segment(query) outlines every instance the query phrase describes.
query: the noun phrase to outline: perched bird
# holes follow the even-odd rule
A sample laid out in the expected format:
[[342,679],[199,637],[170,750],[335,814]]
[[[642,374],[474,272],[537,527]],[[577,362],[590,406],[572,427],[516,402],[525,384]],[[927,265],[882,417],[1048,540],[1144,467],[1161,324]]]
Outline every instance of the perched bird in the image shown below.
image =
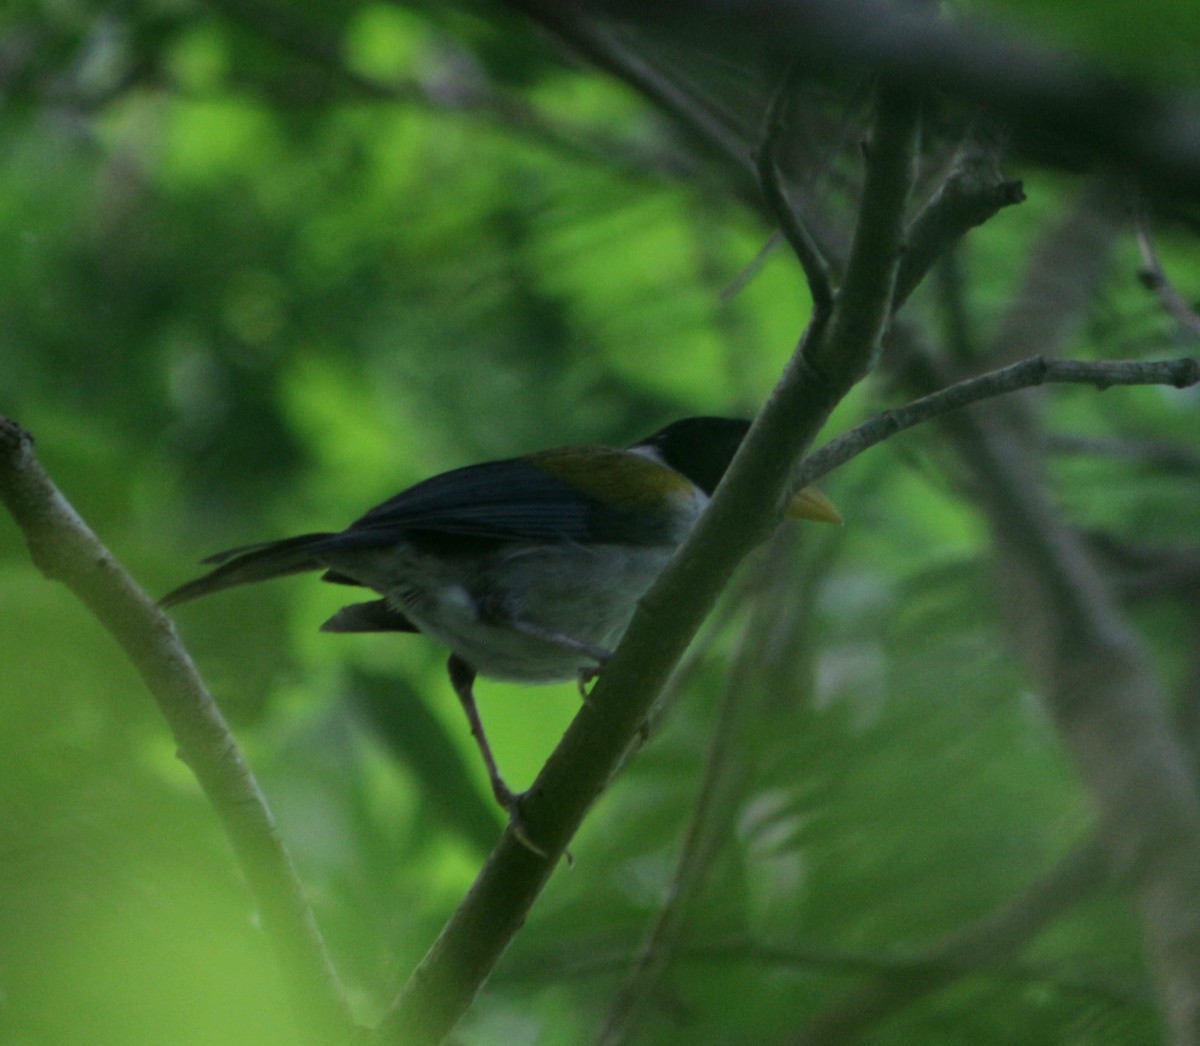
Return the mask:
[[[497,800],[514,815],[518,797],[504,784],[480,721],[473,694],[475,675],[528,683],[587,680],[596,675],[629,623],[636,605],[697,521],[748,430],[747,420],[696,416],[678,421],[623,450],[596,446],[565,447],[456,469],[420,482],[374,508],[339,533],[315,533],[236,548],[208,558],[216,569],[166,594],[160,605],[169,607],[234,586],[312,570],[323,570],[322,580],[370,588],[384,598],[345,606],[321,626],[325,632],[421,632],[450,649],[449,675],[476,737]],[[834,522],[841,518],[825,496],[809,487],[791,499],[789,516]]]

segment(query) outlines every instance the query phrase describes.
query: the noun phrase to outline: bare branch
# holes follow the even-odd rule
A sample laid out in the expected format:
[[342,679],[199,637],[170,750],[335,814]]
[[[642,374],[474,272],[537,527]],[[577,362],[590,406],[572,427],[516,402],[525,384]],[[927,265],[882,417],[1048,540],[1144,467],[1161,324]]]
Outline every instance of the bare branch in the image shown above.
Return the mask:
[[1024,389],[1052,383],[1089,384],[1101,390],[1118,385],[1168,385],[1183,389],[1200,383],[1200,359],[1188,358],[1160,361],[1100,361],[1050,360],[1034,357],[985,374],[953,384],[900,407],[880,413],[806,457],[797,473],[794,489],[810,484],[858,455],[901,431],[969,405]]
[[1022,182],[1003,178],[993,149],[973,135],[960,148],[951,171],[925,206],[914,219],[907,234],[906,250],[899,269],[894,295],[893,310],[899,309],[937,261],[972,228],[984,223],[1003,208],[1023,202],[1025,198]]
[[[811,326],[694,531],[638,607],[634,619],[586,702],[522,802],[524,830],[548,857],[536,856],[509,828],[470,891],[377,1029],[377,1040],[414,1046],[440,1041],[459,1018],[522,923],[567,844],[637,734],[661,688],[737,566],[764,535],[778,512],[796,459],[812,441],[836,405],[865,371],[888,313],[898,257],[903,212],[912,178],[916,117],[913,105],[884,91],[877,97],[874,145],[867,157],[866,187],[843,299],[864,310],[864,316],[845,317],[833,338],[838,309],[829,327]],[[819,356],[819,370],[808,355]]]
[[1151,237],[1144,214],[1138,214],[1136,226],[1136,235],[1144,266],[1138,276],[1147,288],[1157,294],[1164,307],[1181,325],[1195,334],[1200,334],[1200,317],[1170,280],[1165,271]]
[[878,357],[880,340],[890,318],[898,270],[903,253],[906,204],[912,187],[919,131],[919,112],[915,97],[884,84],[877,89],[876,112],[872,134],[867,147],[866,178],[846,270],[830,320],[827,336],[810,340],[803,355],[805,364],[819,375],[850,374],[855,382],[869,372]]
[[[996,951],[993,960],[986,957],[988,940],[981,938],[979,954],[947,955],[943,945],[923,953],[907,954],[892,950],[852,949],[803,944],[782,946],[737,937],[682,944],[678,951],[678,960],[695,964],[719,963],[727,969],[733,962],[765,969],[852,975],[910,984],[913,978],[924,978],[934,971],[944,971],[948,983],[960,977],[983,977],[995,983],[1024,984],[1088,997],[1098,1003],[1124,1007],[1153,1005],[1153,1000],[1143,983],[1133,978],[1109,978],[1090,973],[1067,972],[1062,962],[1029,960],[1021,961]],[[612,975],[628,968],[634,957],[628,950],[572,940],[569,953],[560,950],[508,961],[503,972],[504,983],[544,983],[546,979],[582,978]],[[1064,886],[1077,894],[1069,900],[1084,900],[1091,891],[1090,883],[1066,875]],[[1019,908],[1029,895],[1026,891],[1004,906],[1002,912]],[[984,919],[981,936],[991,932],[999,912]],[[863,1014],[862,1027],[879,1023],[891,1013],[879,1013],[879,1020]],[[975,933],[976,925],[950,935],[951,942]],[[929,993],[917,987],[912,996],[913,1001]],[[1095,874],[1103,874],[1103,856],[1095,865]],[[1062,865],[1047,874],[1047,879],[1059,877]],[[1073,853],[1063,862],[1074,864],[1077,858]],[[1044,879],[1029,888],[1037,892]],[[1028,937],[1032,942],[1037,926]]]
[[833,288],[828,264],[796,208],[786,193],[784,179],[777,160],[777,148],[786,130],[786,122],[792,95],[797,85],[795,68],[781,82],[769,104],[762,143],[758,152],[757,165],[758,176],[767,205],[779,223],[779,227],[799,261],[808,283],[815,316],[822,317],[828,314],[833,304]]
[[302,1033],[320,1045],[346,1037],[352,1027],[349,1013],[304,893],[265,800],[230,731],[169,621],[142,591],[61,494],[37,461],[29,434],[8,419],[0,418],[0,497],[23,532],[34,564],[49,578],[63,582],[85,604],[120,645],[145,682],[173,733],[180,758],[191,768],[224,827],[260,911],[263,925],[276,952]]
[[1047,435],[1044,444],[1051,452],[1064,455],[1090,455],[1114,461],[1126,461],[1190,478],[1200,475],[1200,452],[1164,439],[1149,438],[1084,436],[1055,433]]
[[651,63],[635,47],[628,46],[613,33],[573,8],[556,0],[508,0],[509,6],[519,11],[557,37],[580,55],[641,93],[709,151],[719,156],[745,198],[754,199],[755,174],[748,147],[737,128],[728,117],[708,100],[689,91]]

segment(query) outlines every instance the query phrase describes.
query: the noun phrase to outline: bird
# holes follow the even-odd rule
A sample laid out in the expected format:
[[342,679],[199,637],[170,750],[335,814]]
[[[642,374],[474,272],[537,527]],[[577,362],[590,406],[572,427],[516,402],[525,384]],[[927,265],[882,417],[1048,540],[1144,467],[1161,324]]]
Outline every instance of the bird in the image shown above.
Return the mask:
[[[703,416],[681,419],[626,447],[568,446],[457,468],[417,483],[366,512],[342,531],[312,533],[233,548],[204,559],[214,569],[166,594],[159,603],[165,609],[229,588],[309,571],[322,571],[323,581],[366,588],[382,597],[342,607],[320,627],[330,633],[401,632],[425,634],[449,649],[448,677],[469,721],[497,802],[516,820],[520,798],[504,781],[484,730],[473,692],[477,676],[530,684],[577,680],[581,691],[602,669],[639,603],[704,511],[751,425],[747,419]],[[840,523],[838,511],[826,496],[810,486],[791,497],[787,514],[793,518]]]

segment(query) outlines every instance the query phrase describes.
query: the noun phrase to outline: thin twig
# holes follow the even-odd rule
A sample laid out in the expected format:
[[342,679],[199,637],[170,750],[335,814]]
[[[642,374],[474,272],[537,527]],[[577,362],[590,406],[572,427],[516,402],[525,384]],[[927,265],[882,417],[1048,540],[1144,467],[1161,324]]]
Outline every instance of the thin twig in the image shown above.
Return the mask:
[[[1114,1007],[1152,1007],[1154,999],[1142,981],[1093,972],[1068,972],[1062,962],[1019,960],[997,953],[994,957],[945,955],[940,947],[918,954],[890,950],[864,950],[800,944],[781,946],[737,937],[684,944],[677,950],[677,961],[694,965],[714,964],[728,970],[733,963],[768,971],[792,971],[866,977],[907,984],[940,970],[951,980],[963,977],[985,978],[991,982],[1052,989]],[[635,958],[629,950],[571,940],[569,953],[558,951],[506,961],[502,977],[505,984],[543,984],[549,979],[608,977],[627,969]],[[1076,897],[1064,899],[1083,901],[1090,888],[1082,883]],[[911,1001],[928,992],[917,990]],[[985,933],[993,926],[989,918]]]
[[823,316],[831,310],[834,296],[829,266],[796,207],[788,197],[777,155],[777,148],[784,135],[793,95],[797,87],[798,73],[794,66],[780,83],[769,103],[762,142],[757,155],[757,173],[764,197],[769,208],[776,217],[780,229],[798,259],[807,280],[813,304],[814,315]]
[[751,282],[759,275],[772,253],[785,241],[782,233],[776,229],[764,242],[755,254],[728,283],[720,292],[719,299],[723,304],[740,295]]
[[734,120],[711,100],[681,84],[651,61],[635,47],[626,43],[602,21],[591,19],[573,5],[553,0],[509,0],[508,5],[528,17],[590,62],[641,93],[657,108],[671,117],[687,134],[721,159],[726,173],[734,179],[740,194],[752,199],[755,175],[748,148]]
[[878,414],[808,456],[797,471],[796,489],[814,482],[858,455],[899,432],[939,416],[987,399],[1050,383],[1087,384],[1100,389],[1125,385],[1168,385],[1183,389],[1200,383],[1200,360],[1188,357],[1162,361],[1100,361],[1050,360],[1034,357],[982,375],[956,383],[904,405]]
[[918,102],[912,94],[885,83],[877,87],[875,119],[867,149],[866,177],[845,273],[825,336],[813,338],[802,355],[805,364],[817,378],[840,372],[851,374],[856,381],[870,372],[878,357],[880,342],[891,316],[898,273],[904,250],[905,212],[914,181],[920,124]]
[[1087,436],[1062,433],[1055,433],[1046,435],[1043,444],[1049,452],[1062,455],[1093,456],[1111,461],[1127,461],[1151,469],[1193,480],[1200,475],[1200,451],[1172,443],[1164,439],[1150,438]]
[[1038,44],[1029,34],[1005,33],[982,18],[945,18],[940,5],[862,0],[659,0],[654,4],[629,0],[592,0],[587,6],[617,9],[624,17],[677,30],[680,24],[695,26],[727,51],[752,45],[769,58],[799,59],[817,67],[868,71],[915,91],[930,90],[979,104],[1002,116],[1020,137],[1056,143],[1056,155],[1075,161],[1096,161],[1134,173],[1154,187],[1195,200],[1200,193],[1200,152],[1196,130],[1200,123],[1200,108],[1187,92],[1155,91],[1115,79],[1108,70]]
[[[968,976],[1054,988],[1117,1006],[1150,1006],[1153,1001],[1143,981],[1103,980],[1093,975],[1063,971],[1062,964],[1017,959],[1021,952],[1060,917],[1087,900],[1111,878],[1102,842],[1096,836],[1078,845],[1050,869],[991,912],[916,953],[886,949],[858,950],[806,944],[776,945],[743,938],[686,943],[676,950],[679,962],[759,965],[765,968],[830,973],[863,978],[862,982],[824,1008],[799,1034],[799,1042],[811,1046],[860,1041],[862,1033],[918,1000]],[[526,958],[505,965],[505,982],[543,981],[551,968],[558,979],[594,977],[628,969],[635,958],[626,950],[578,943],[571,955],[553,954]]]
[[63,582],[84,603],[121,646],[145,682],[172,731],[180,758],[191,768],[225,829],[260,912],[265,931],[276,952],[303,1036],[323,1045],[346,1037],[352,1026],[348,1009],[303,890],[260,789],[218,709],[169,621],[77,514],[36,460],[30,435],[9,419],[0,418],[0,497],[23,532],[34,564],[49,578]]
[[996,147],[980,139],[978,131],[966,140],[956,156],[953,167],[926,204],[913,220],[908,230],[905,254],[900,264],[893,301],[893,309],[899,309],[935,263],[968,231],[990,219],[1001,209],[1023,202],[1025,198],[1022,182],[1004,178],[999,168]]
[[1150,234],[1144,213],[1138,213],[1136,220],[1136,236],[1143,262],[1143,267],[1139,274],[1142,283],[1157,295],[1165,308],[1182,326],[1196,334],[1200,334],[1200,317],[1170,280],[1165,271]]

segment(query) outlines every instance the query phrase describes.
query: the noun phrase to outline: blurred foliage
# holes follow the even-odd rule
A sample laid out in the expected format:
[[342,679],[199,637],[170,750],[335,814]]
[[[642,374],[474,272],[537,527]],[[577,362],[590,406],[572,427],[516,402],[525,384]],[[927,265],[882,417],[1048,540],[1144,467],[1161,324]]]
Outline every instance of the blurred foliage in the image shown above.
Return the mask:
[[[155,594],[187,578],[202,554],[257,539],[338,526],[407,484],[456,465],[561,443],[628,441],[679,415],[750,412],[768,392],[808,316],[802,280],[785,251],[773,251],[734,295],[770,230],[712,178],[670,175],[688,155],[673,131],[624,88],[562,59],[535,33],[502,12],[427,4],[317,5],[304,25],[323,57],[236,15],[249,7],[152,0],[116,5],[26,0],[0,14],[0,409],[33,431],[46,467],[101,537]],[[748,655],[758,667],[742,701],[727,831],[714,847],[643,1042],[780,1041],[845,987],[999,907],[1091,833],[1092,817],[997,614],[988,538],[933,430],[896,438],[826,484],[848,522],[838,533],[809,528],[765,548],[751,569],[773,625],[751,630],[743,585],[696,654],[670,714],[599,805],[458,1037],[465,1043],[577,1043],[594,1033],[666,892],[732,663]],[[132,671],[69,594],[35,576],[16,528],[0,519],[0,695],[0,1041],[33,1044],[293,1042],[271,959],[228,849]],[[317,635],[344,593],[305,579],[227,594],[178,612],[180,627],[263,783],[360,1016],[377,1016],[470,883],[499,824],[438,650],[419,637]],[[1118,896],[1088,895],[1023,958],[968,975],[875,1030],[873,1043],[1140,1043],[1155,1029],[1132,920]],[[1195,390],[1047,391],[1048,471],[1070,518],[1118,543],[1194,544],[1199,509]],[[974,233],[956,258],[977,343],[991,339],[1019,287],[1034,245],[1079,192],[1073,177],[1022,169],[1030,201]],[[1134,277],[1140,261],[1122,225],[1084,319],[1063,351],[1100,358],[1186,352],[1181,333]],[[482,683],[482,714],[510,781],[528,783],[576,710],[575,690]],[[1170,588],[1130,602],[1174,685],[1195,673],[1196,591]],[[1067,39],[1111,54],[1129,24],[1157,32],[1144,7],[1057,5]],[[1157,245],[1183,294],[1200,297],[1195,241],[1167,229]],[[883,381],[859,391],[834,420],[843,429],[894,397]],[[933,286],[912,303],[915,317],[944,332],[945,305]],[[1124,53],[1131,72],[1152,73],[1161,33]],[[1177,45],[1196,54],[1193,23]],[[1195,74],[1168,55],[1171,75]]]
[[1065,49],[1079,57],[1102,58],[1108,66],[1121,75],[1159,79],[1169,82],[1187,83],[1194,77],[1196,52],[1200,45],[1200,9],[1178,0],[1152,0],[1147,4],[1128,0],[1111,0],[1101,5],[1086,5],[1067,0],[991,0],[976,6],[1006,23],[1009,29],[1027,37],[1032,35],[1057,48]]

